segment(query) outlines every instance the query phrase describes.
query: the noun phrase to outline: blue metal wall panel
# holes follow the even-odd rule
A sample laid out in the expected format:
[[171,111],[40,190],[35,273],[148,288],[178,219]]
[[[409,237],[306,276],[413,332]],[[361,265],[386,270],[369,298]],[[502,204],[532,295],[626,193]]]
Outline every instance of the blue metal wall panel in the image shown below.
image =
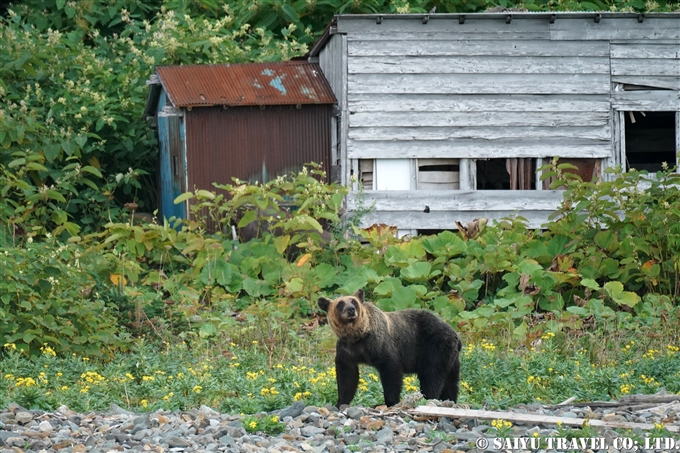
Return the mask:
[[186,212],[185,203],[174,205],[174,199],[185,191],[185,183],[184,130],[184,122],[181,116],[165,116],[160,114],[168,103],[164,89],[160,95],[157,112],[158,136],[160,148],[160,218],[186,218]]

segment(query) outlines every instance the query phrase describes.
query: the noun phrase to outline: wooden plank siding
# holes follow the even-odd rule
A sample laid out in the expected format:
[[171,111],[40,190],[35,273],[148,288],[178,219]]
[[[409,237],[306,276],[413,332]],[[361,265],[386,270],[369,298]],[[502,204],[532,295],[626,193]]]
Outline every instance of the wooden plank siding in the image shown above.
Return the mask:
[[[641,86],[647,86],[664,89],[680,90],[680,40],[673,43],[662,43],[664,44],[640,42],[611,43],[611,67],[612,81],[622,83]],[[675,26],[680,30],[680,20]]]
[[546,138],[485,141],[478,139],[454,139],[446,141],[414,141],[410,142],[398,141],[360,141],[349,139],[347,149],[347,154],[349,159],[371,158],[382,159],[421,158],[473,158],[480,159],[518,157],[527,158],[550,157],[606,158],[611,154],[610,143],[596,140],[578,139],[568,140],[550,137]]
[[[609,62],[601,57],[568,57],[564,56],[540,57],[519,56],[511,58],[504,56],[355,56],[350,59],[348,71],[351,74],[467,74],[609,74],[610,68]],[[649,60],[657,64],[661,70],[672,71],[663,65],[664,60]]]
[[610,106],[610,93],[598,95],[584,96],[551,94],[547,95],[461,94],[408,94],[384,94],[379,97],[380,102],[376,102],[376,96],[372,94],[352,94],[348,95],[348,101],[351,106],[350,113],[377,112],[528,112],[589,112],[594,111],[603,112],[608,110]]
[[[455,221],[468,222],[477,218],[484,218],[495,220],[518,215],[527,218],[529,228],[538,228],[547,222],[549,215],[559,207],[562,199],[562,191],[470,191],[461,190],[457,191],[365,191],[361,198],[355,193],[348,194],[347,205],[349,211],[375,206],[374,210],[362,218],[362,226],[366,227],[376,223],[384,223],[390,225],[398,225],[400,229],[456,229]],[[425,212],[425,206],[429,207],[429,212]]]
[[680,40],[680,29],[677,18],[657,18],[645,20],[641,23],[635,18],[621,19],[602,19],[599,24],[588,20],[560,20],[550,25],[550,39],[556,41],[560,40],[585,41],[604,40],[608,41],[617,40]]
[[319,52],[319,63],[320,67],[326,76],[338,102],[338,106],[339,114],[335,120],[334,124],[335,128],[333,132],[337,139],[335,146],[334,154],[338,157],[341,168],[340,179],[341,184],[346,185],[350,182],[351,169],[346,165],[347,157],[347,145],[349,114],[348,110],[347,91],[347,37],[344,35],[332,35],[325,47]]
[[495,39],[487,34],[484,40],[466,40],[459,35],[457,40],[452,40],[439,34],[418,35],[418,39],[412,39],[399,33],[393,33],[388,36],[382,34],[357,33],[348,36],[348,57],[372,56],[495,56],[518,57],[522,56],[541,57],[604,57],[609,58],[610,54],[608,41],[593,41],[584,46],[582,41],[560,41],[548,43],[544,40],[535,40],[529,41],[517,40],[515,36],[504,39]]
[[[537,181],[537,190],[477,190],[478,159],[534,158],[537,166],[555,156],[574,159],[599,159],[603,168],[620,165],[625,157],[625,128],[622,111],[680,111],[680,14],[604,13],[536,13],[336,16],[334,31],[344,37],[345,117],[343,164],[349,173],[358,171],[358,161],[368,159],[459,159],[458,190],[377,191],[351,192],[347,200],[348,211],[374,205],[374,210],[362,219],[364,227],[378,222],[397,226],[400,230],[455,229],[455,220],[466,222],[481,217],[496,219],[517,215],[527,218],[530,228],[541,227],[561,202],[562,192],[545,190]],[[680,147],[680,132],[675,137]],[[680,112],[676,118],[680,130]]]
[[[434,21],[432,25],[403,20],[385,22],[379,25],[365,21],[359,26],[348,27],[348,106],[350,113],[347,150],[349,159],[370,158],[488,158],[511,157],[608,157],[611,153],[609,43],[596,41],[585,43],[561,42],[547,45],[547,35],[540,39],[517,39],[516,34],[530,30],[537,32],[550,29],[544,21],[529,21],[517,27],[487,21],[459,24],[453,21]],[[451,33],[457,30],[461,33],[486,33],[486,40],[458,40],[449,42],[430,39],[433,33]],[[402,33],[423,34],[427,29],[427,39],[401,41]],[[356,40],[358,32],[363,39],[369,34],[383,39]]]
[[637,91],[613,91],[611,101],[613,109],[627,111],[680,111],[680,91],[668,90],[641,90]]

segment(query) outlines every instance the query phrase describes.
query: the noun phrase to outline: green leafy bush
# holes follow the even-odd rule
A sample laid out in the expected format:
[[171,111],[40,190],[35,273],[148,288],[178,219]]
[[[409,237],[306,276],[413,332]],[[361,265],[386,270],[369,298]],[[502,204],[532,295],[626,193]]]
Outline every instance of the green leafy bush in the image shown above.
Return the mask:
[[[314,164],[297,173],[262,184],[223,185],[219,194],[202,190],[180,196],[176,202],[192,199],[192,217],[186,220],[171,219],[162,225],[155,224],[109,223],[102,232],[74,238],[90,248],[90,269],[102,281],[115,282],[111,294],[123,312],[128,327],[153,326],[159,330],[198,327],[203,335],[211,335],[233,319],[211,315],[252,307],[279,317],[311,313],[319,289],[333,285],[336,274],[335,268],[320,259],[340,249],[344,240],[323,230],[322,223],[331,229],[338,224],[342,200],[346,189],[335,184],[322,184],[325,174]],[[230,222],[236,223],[239,230],[254,222],[268,225],[261,238],[242,243],[232,240]],[[209,217],[215,225],[223,225],[228,234],[218,231],[213,234],[207,229]]]
[[0,249],[0,254],[3,264],[0,269],[0,342],[14,344],[19,350],[36,353],[46,345],[61,353],[71,352],[96,355],[119,348],[125,348],[128,338],[118,327],[115,308],[104,302],[100,293],[104,288],[92,277],[81,263],[81,250],[73,245],[62,245],[52,239],[39,244],[29,240],[23,247]]
[[[560,176],[553,184],[557,186],[566,185],[564,204],[554,215],[555,220],[548,225],[549,231],[554,235],[569,237],[570,256],[584,278],[598,280],[616,280],[626,288],[639,294],[654,293],[675,298],[680,297],[680,189],[678,176],[672,168],[652,174],[633,170],[624,173],[614,170],[608,172],[608,181],[583,182],[572,173],[565,172],[569,166],[565,164],[553,165],[548,175]],[[635,305],[630,301],[622,303],[631,306]]]

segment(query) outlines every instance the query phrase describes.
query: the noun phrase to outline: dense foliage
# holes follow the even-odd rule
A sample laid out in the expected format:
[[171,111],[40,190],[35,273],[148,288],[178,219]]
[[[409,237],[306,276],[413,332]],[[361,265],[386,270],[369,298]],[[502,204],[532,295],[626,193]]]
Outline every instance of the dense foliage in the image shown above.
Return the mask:
[[[220,186],[221,194],[204,190],[178,196],[177,203],[193,198],[194,220],[146,224],[108,222],[100,232],[74,237],[64,242],[51,237],[38,245],[31,237],[25,244],[5,251],[9,266],[2,267],[2,316],[10,321],[0,325],[0,341],[16,343],[19,348],[36,352],[46,343],[58,351],[93,349],[100,343],[115,347],[122,325],[135,332],[152,332],[158,340],[167,341],[179,332],[197,332],[207,339],[235,325],[239,316],[256,313],[270,318],[272,325],[288,318],[313,315],[318,294],[351,294],[361,287],[382,309],[429,308],[464,331],[513,335],[516,341],[530,341],[546,329],[556,332],[593,326],[602,331],[633,329],[668,320],[667,338],[677,338],[680,324],[678,262],[680,239],[680,189],[671,170],[650,175],[634,171],[614,175],[611,182],[584,183],[567,170],[568,164],[554,164],[545,176],[566,187],[563,205],[544,231],[529,231],[521,217],[491,224],[479,223],[477,232],[457,233],[445,231],[435,235],[398,240],[391,228],[360,229],[338,216],[346,188],[319,182],[325,175],[316,166],[260,185],[237,184]],[[103,321],[117,315],[119,323],[102,324],[101,336],[90,335],[98,312]],[[238,236],[255,227],[259,237],[243,243],[232,236],[231,224]],[[224,228],[213,234],[205,227],[208,218],[223,222]],[[34,306],[51,307],[48,316],[30,316]],[[80,315],[78,335],[59,321],[66,316],[72,326]]]
[[335,13],[423,13],[436,5],[438,12],[476,12],[492,7],[522,7],[534,11],[552,10],[667,11],[678,8],[666,0],[588,0],[526,0],[522,2],[486,0],[437,1],[433,0],[266,0],[262,1],[200,0],[109,1],[25,0],[11,4],[0,21],[0,196],[1,241],[27,231],[64,233],[74,235],[81,231],[97,231],[103,224],[127,214],[130,203],[149,213],[157,206],[154,187],[157,156],[155,137],[142,116],[148,90],[145,83],[156,65],[286,60],[307,51]]

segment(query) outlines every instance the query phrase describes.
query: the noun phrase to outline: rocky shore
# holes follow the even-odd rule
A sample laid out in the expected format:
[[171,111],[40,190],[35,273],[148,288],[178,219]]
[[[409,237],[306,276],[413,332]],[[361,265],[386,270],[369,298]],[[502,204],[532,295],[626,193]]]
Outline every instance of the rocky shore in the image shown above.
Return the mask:
[[[493,440],[499,436],[489,420],[413,416],[407,410],[380,410],[346,406],[341,410],[331,406],[321,407],[307,406],[301,401],[265,416],[278,418],[285,426],[279,434],[247,433],[241,416],[218,413],[205,405],[196,410],[177,412],[164,411],[136,414],[114,405],[106,412],[78,414],[63,406],[54,412],[32,411],[15,404],[0,410],[0,453],[58,452],[63,453],[108,453],[116,451],[165,452],[283,452],[346,453],[354,451],[367,452],[458,452],[493,450],[493,442],[477,441],[481,439]],[[549,408],[534,404],[513,408],[513,412],[640,423],[654,423],[668,427],[680,426],[680,404],[671,403],[649,408],[568,406]],[[559,433],[554,425],[517,425],[507,428],[507,436],[526,439],[556,437]],[[615,439],[623,435],[607,428],[599,428],[596,435],[606,440],[601,452],[610,451]],[[627,435],[645,438],[645,433],[636,428]]]

